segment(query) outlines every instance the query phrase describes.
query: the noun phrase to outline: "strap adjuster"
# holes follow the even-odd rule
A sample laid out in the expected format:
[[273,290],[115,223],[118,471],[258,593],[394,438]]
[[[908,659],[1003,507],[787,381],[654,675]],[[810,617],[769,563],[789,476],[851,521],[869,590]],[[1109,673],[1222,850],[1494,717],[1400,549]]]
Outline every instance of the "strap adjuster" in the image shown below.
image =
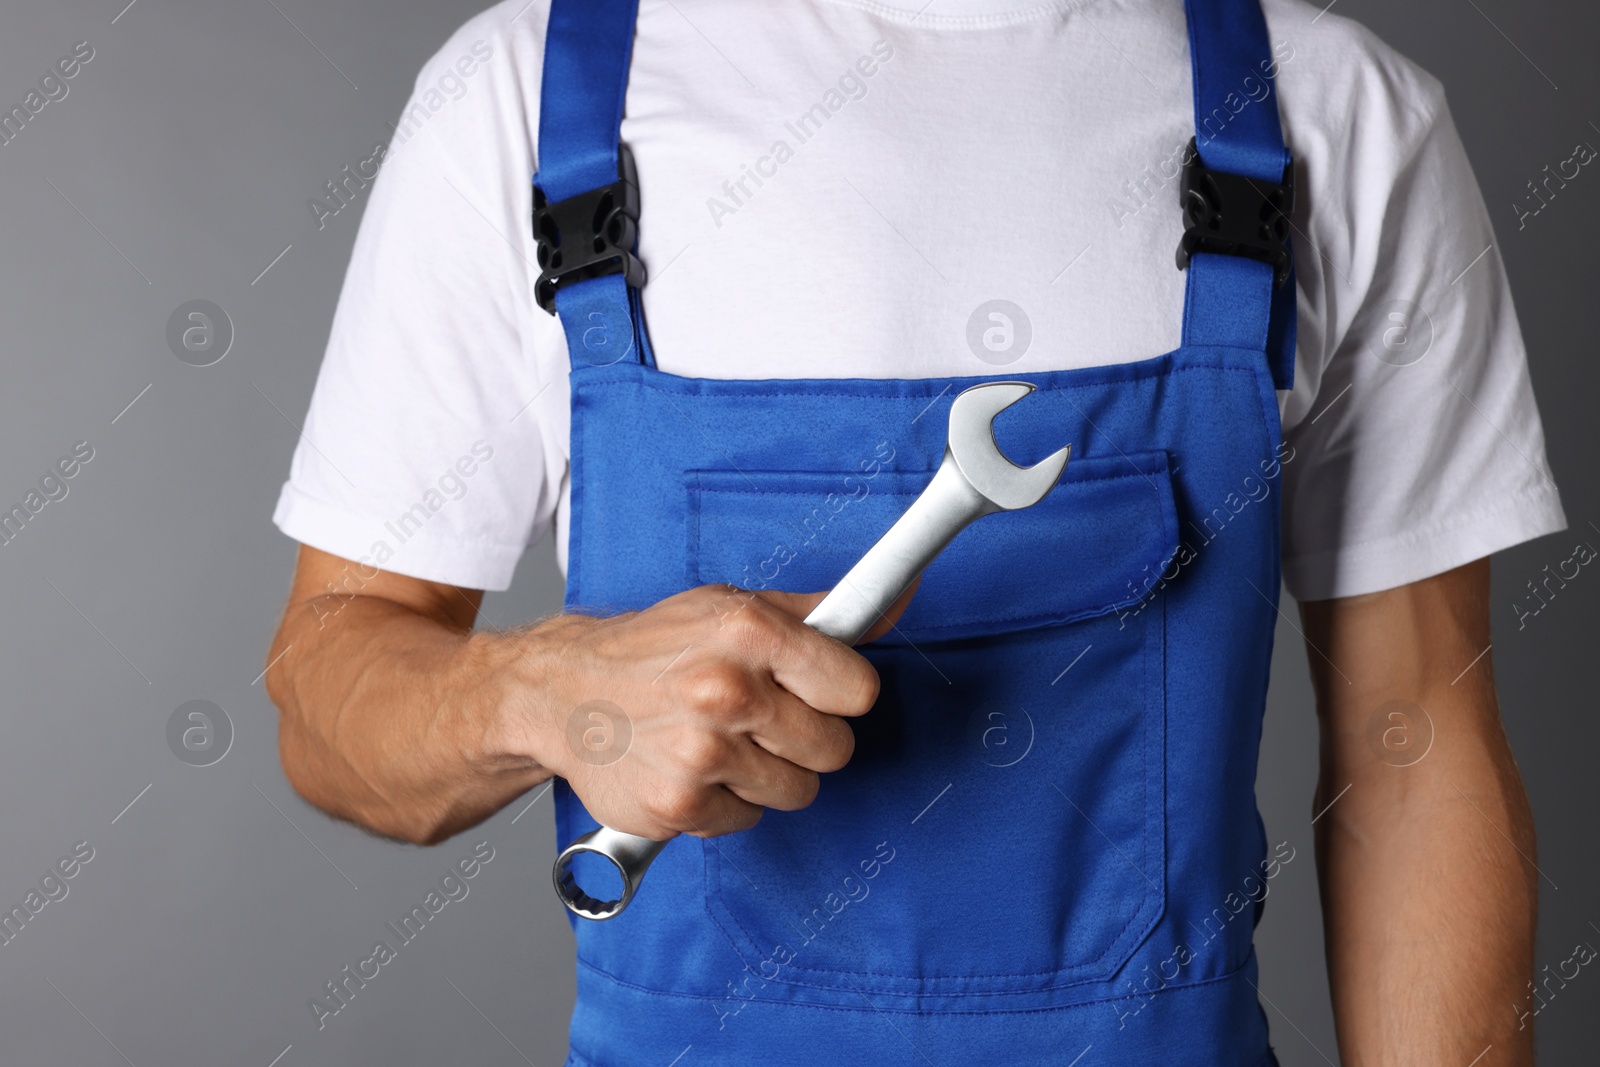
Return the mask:
[[1180,194],[1186,228],[1176,252],[1177,268],[1186,270],[1194,253],[1213,253],[1242,256],[1266,262],[1274,268],[1274,289],[1282,286],[1289,276],[1292,261],[1288,241],[1294,203],[1293,164],[1286,165],[1281,183],[1275,184],[1233,173],[1209,169],[1200,161],[1196,141],[1192,139],[1181,183]]
[[562,287],[580,281],[621,273],[634,289],[645,284],[646,270],[634,251],[637,236],[640,204],[635,164],[628,146],[618,143],[618,181],[551,203],[535,183],[532,222],[541,274],[536,285],[536,300],[546,312],[555,315],[555,293]]

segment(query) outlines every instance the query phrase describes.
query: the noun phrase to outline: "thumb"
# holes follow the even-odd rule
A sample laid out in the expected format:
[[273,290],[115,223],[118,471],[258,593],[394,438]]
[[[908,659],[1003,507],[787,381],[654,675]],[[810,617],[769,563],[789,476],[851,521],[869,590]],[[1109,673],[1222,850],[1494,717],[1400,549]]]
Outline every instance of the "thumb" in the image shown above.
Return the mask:
[[[786,613],[803,620],[827,596],[827,592],[798,593],[764,590],[755,594]],[[856,643],[865,644],[876,640],[887,634],[903,615],[920,584],[921,578],[920,574],[907,589]]]

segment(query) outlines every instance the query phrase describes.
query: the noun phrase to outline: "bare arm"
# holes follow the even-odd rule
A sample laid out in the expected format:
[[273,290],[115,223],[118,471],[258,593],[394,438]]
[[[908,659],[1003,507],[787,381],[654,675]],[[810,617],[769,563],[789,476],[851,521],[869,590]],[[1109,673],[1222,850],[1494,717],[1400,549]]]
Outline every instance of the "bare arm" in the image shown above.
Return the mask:
[[1329,970],[1340,1050],[1350,1067],[1532,1065],[1532,1028],[1519,1017],[1532,972],[1537,880],[1533,821],[1520,776],[1500,723],[1489,653],[1488,560],[1380,594],[1301,604],[1320,722],[1321,764],[1316,799],[1316,840]]
[[[268,692],[280,711],[280,758],[290,782],[305,798],[329,813],[399,839],[430,844],[468,828],[554,774],[566,778],[594,816],[617,829],[661,839],[683,832],[710,836],[752,826],[765,806],[792,811],[814,800],[820,772],[842,768],[853,750],[853,735],[842,717],[866,712],[877,696],[877,675],[863,657],[800,622],[821,594],[745,593],[718,586],[689,590],[640,612],[605,618],[564,614],[512,632],[472,632],[482,593],[384,572],[303,547],[283,620],[269,653]],[[615,705],[631,726],[631,747],[615,762],[587,760],[568,730],[575,709],[597,699]],[[866,639],[885,631],[909,596]]]

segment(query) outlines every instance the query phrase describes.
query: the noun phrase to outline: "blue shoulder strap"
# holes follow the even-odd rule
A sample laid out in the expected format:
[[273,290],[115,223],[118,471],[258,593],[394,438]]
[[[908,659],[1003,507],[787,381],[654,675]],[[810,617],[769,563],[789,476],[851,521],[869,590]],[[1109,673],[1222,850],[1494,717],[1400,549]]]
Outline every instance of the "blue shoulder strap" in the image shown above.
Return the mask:
[[[617,180],[619,134],[639,0],[552,0],[545,45],[535,182],[550,202],[562,200]],[[1276,69],[1259,0],[1186,0],[1193,73],[1196,138],[1201,160],[1208,167],[1272,183],[1281,181],[1288,160],[1274,94]],[[1183,330],[1184,344],[1241,346],[1266,350],[1277,388],[1286,389],[1292,385],[1295,331],[1294,277],[1275,289],[1270,265],[1238,256],[1197,252],[1189,265]],[[637,296],[621,273],[565,284],[555,295],[556,310],[567,337],[572,366],[616,363],[626,357],[650,362]]]
[[[1274,185],[1282,181],[1290,158],[1283,139],[1276,97],[1276,65],[1259,0],[1186,0],[1193,80],[1196,142],[1204,166]],[[1265,350],[1277,389],[1290,389],[1293,381],[1296,319],[1296,291],[1292,263],[1287,281],[1275,288],[1273,267],[1266,263],[1234,255],[1196,253],[1189,264],[1183,328],[1183,344],[1236,346]]]
[[[620,129],[639,0],[553,0],[546,35],[539,113],[540,117],[534,182],[551,203],[615,182],[618,178]],[[555,294],[556,312],[566,334],[572,367],[613,364],[628,359],[649,362],[647,344],[637,306],[638,295],[620,273],[562,285]]]

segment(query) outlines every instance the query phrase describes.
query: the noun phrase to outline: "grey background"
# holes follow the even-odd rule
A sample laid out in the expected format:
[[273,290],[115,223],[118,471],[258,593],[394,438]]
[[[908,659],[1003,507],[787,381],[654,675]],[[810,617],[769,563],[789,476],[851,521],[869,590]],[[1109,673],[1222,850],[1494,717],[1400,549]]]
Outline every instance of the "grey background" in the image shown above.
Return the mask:
[[[0,1059],[9,1064],[332,1064],[561,1062],[572,990],[570,934],[546,882],[553,835],[546,798],[519,819],[520,802],[476,830],[428,851],[389,844],[322,817],[291,793],[276,762],[275,713],[257,680],[294,554],[268,521],[307,403],[359,215],[343,211],[318,233],[304,203],[338,172],[386,139],[420,65],[480,4],[211,0],[9,2],[0,14],[0,100],[10,106],[81,39],[97,56],[0,156],[5,232],[0,306],[7,340],[0,400],[0,500],[8,506],[79,439],[92,443],[96,457],[0,556],[0,904],[14,906],[75,841],[88,840],[96,856],[0,955]],[[1591,680],[1600,580],[1584,574],[1520,633],[1511,606],[1526,582],[1568,555],[1579,536],[1600,543],[1593,411],[1600,178],[1586,170],[1520,233],[1510,205],[1528,181],[1584,140],[1600,144],[1596,8],[1503,0],[1341,0],[1337,12],[1360,19],[1443,80],[1497,227],[1532,357],[1554,467],[1574,529],[1496,558],[1494,662],[1507,723],[1538,815],[1543,883],[1540,965],[1600,939],[1594,835],[1597,740]],[[1310,829],[1316,732],[1298,635],[1281,626],[1258,790],[1272,840],[1293,843],[1298,857],[1275,883],[1259,939],[1268,1009],[1285,1067],[1337,1061],[1323,965]],[[320,1033],[306,1002],[483,838],[497,853],[457,902]],[[1585,969],[1539,1018],[1544,1063],[1593,1061],[1600,977]],[[169,313],[197,297],[225,307],[239,335],[226,359],[202,369],[179,362],[164,341]],[[165,743],[167,717],[193,698],[217,702],[233,722],[232,750],[209,768],[181,763]],[[487,622],[509,626],[559,605],[559,585],[548,543],[529,554],[510,593],[488,598]]]

